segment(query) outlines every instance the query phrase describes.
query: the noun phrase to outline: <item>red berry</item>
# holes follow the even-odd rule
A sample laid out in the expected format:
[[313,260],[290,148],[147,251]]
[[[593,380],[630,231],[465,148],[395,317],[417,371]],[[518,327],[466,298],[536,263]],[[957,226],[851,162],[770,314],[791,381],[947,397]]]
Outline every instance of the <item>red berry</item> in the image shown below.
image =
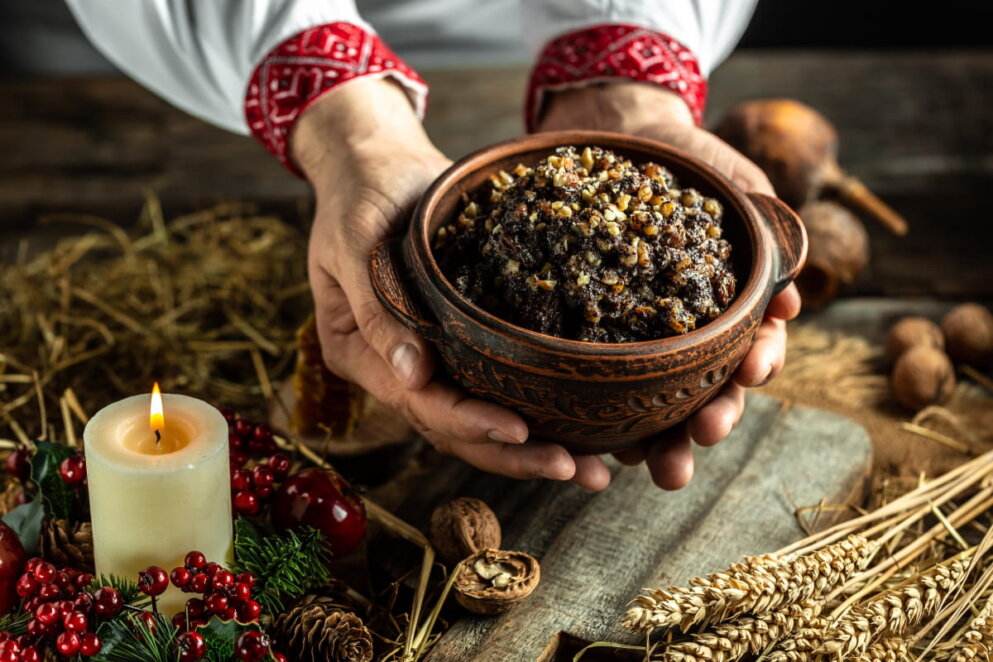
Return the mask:
[[22,446],[17,448],[7,456],[5,463],[6,469],[8,473],[23,482],[27,482],[30,478],[30,462],[32,455],[27,448]]
[[50,563],[46,562],[42,562],[35,567],[33,573],[32,573],[35,580],[40,584],[45,585],[50,584],[56,579],[56,568]]
[[275,661],[276,662],[288,662],[288,661],[285,655],[278,653],[273,652],[272,654]]
[[230,592],[230,597],[235,600],[247,600],[251,599],[251,586],[245,583],[238,582],[233,585]]
[[33,596],[23,602],[22,607],[22,611],[25,613],[29,613],[33,612],[42,601],[36,596]]
[[34,594],[39,589],[39,585],[32,575],[33,574],[25,573],[17,580],[16,587],[16,594],[22,598],[26,598]]
[[145,628],[154,635],[157,631],[158,627],[158,621],[155,615],[150,612],[142,611],[139,616]]
[[217,615],[221,620],[228,621],[235,620],[237,617],[237,611],[235,607],[229,605],[222,612]]
[[284,480],[288,475],[291,465],[289,457],[282,453],[275,453],[268,459],[267,464],[274,476],[275,480],[280,481]]
[[33,557],[26,562],[24,566],[24,571],[26,572],[33,573],[34,569],[40,564],[45,563],[43,559],[39,557]]
[[40,587],[37,593],[37,597],[42,601],[50,601],[58,599],[61,595],[61,590],[56,584],[47,584]]
[[253,600],[245,600],[238,606],[238,620],[245,623],[257,621],[261,614],[261,605],[257,602]]
[[170,574],[170,581],[178,588],[186,588],[189,584],[193,576],[189,569],[183,566],[174,568]]
[[254,489],[257,498],[261,500],[267,500],[271,496],[273,489],[272,485],[264,487],[258,487]]
[[73,603],[73,609],[87,613],[94,607],[94,599],[89,593],[82,593],[77,597]]
[[234,421],[234,432],[243,438],[247,438],[254,433],[254,427],[252,423],[246,419],[240,418]]
[[229,450],[239,451],[243,449],[245,442],[240,436],[233,432],[229,432]]
[[123,602],[120,595],[117,590],[109,587],[103,587],[94,592],[95,608],[97,614],[104,617],[112,617],[117,615],[123,609]]
[[34,619],[30,619],[27,624],[26,627],[27,634],[32,637],[41,637],[44,633],[44,625],[38,621]]
[[315,468],[306,470],[291,477],[277,491],[272,504],[272,520],[277,529],[284,530],[310,526],[319,530],[325,535],[329,549],[336,556],[345,555],[357,548],[365,535],[366,527],[366,514],[363,502],[340,475],[334,472]]
[[19,662],[41,662],[42,658],[37,649],[33,646],[26,646],[21,649],[20,653]]
[[207,647],[205,639],[200,633],[191,631],[182,633],[176,637],[175,643],[179,652],[179,662],[195,662],[204,658],[207,653]]
[[174,615],[171,620],[172,625],[177,631],[182,632],[189,630],[187,616],[185,612],[179,612]]
[[211,586],[214,591],[222,591],[234,585],[234,575],[230,572],[226,570],[220,570],[212,577]]
[[248,489],[252,486],[252,473],[244,469],[239,469],[231,473],[231,490],[236,492]]
[[235,412],[231,408],[225,407],[220,407],[219,410],[222,415],[229,424],[235,420]]
[[102,643],[98,635],[92,632],[86,632],[81,638],[80,653],[86,657],[91,657],[99,653],[102,647]]
[[264,633],[259,631],[250,630],[243,633],[236,639],[235,646],[235,657],[244,662],[260,662],[268,655],[270,643],[268,636]]
[[200,573],[193,576],[189,585],[191,591],[197,593],[204,593],[206,590],[210,581],[209,576],[205,573]]
[[236,469],[240,468],[248,461],[249,457],[247,453],[240,450],[230,452],[229,460],[230,466]]
[[73,580],[73,585],[79,589],[84,589],[89,587],[93,583],[94,579],[93,575],[86,573],[79,573]]
[[32,501],[31,496],[24,490],[20,490],[15,497],[15,501],[16,505],[23,505]]
[[81,483],[86,477],[86,468],[84,456],[79,455],[74,455],[65,459],[60,463],[59,470],[61,476],[64,482],[69,485],[76,485]]
[[225,595],[218,593],[213,593],[205,598],[205,604],[208,611],[215,614],[220,614],[228,607],[228,599]]
[[67,631],[68,630],[79,632],[86,632],[88,625],[88,620],[85,613],[77,611],[71,611],[63,617],[63,625]]
[[81,638],[79,634],[73,631],[65,631],[59,635],[56,641],[56,648],[59,653],[66,657],[70,657],[79,652],[81,645]]
[[48,625],[56,621],[60,615],[60,611],[56,605],[52,603],[43,603],[36,608],[34,612],[34,618],[43,625]]
[[223,569],[221,565],[215,562],[210,562],[205,565],[203,569],[203,573],[210,579],[219,571]]
[[243,490],[236,493],[232,502],[235,510],[240,514],[250,516],[258,514],[261,508],[260,502],[255,493],[249,490]]
[[204,554],[198,551],[191,551],[185,556],[184,565],[192,570],[200,570],[206,565],[207,560]]
[[252,471],[252,477],[253,485],[257,488],[271,487],[274,481],[274,476],[272,470],[266,465],[256,465]]
[[255,576],[251,573],[239,573],[235,578],[236,582],[248,585],[250,589],[254,588],[256,584],[256,580]]
[[16,642],[12,640],[8,640],[0,643],[0,662],[18,662],[20,658],[20,645]]
[[190,619],[194,619],[199,618],[205,614],[205,605],[203,600],[198,598],[192,598],[186,601],[185,609],[186,613]]
[[169,578],[165,570],[157,566],[150,566],[143,571],[139,573],[138,585],[140,590],[144,593],[150,596],[156,596],[160,595],[168,588],[169,582]]

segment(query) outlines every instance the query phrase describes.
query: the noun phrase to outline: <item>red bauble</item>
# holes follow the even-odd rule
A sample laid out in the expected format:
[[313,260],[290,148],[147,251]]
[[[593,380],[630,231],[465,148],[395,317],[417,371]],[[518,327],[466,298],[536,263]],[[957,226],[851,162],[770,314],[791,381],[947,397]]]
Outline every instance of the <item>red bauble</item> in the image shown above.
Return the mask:
[[346,555],[358,547],[366,532],[366,514],[363,502],[346,481],[338,473],[320,469],[308,469],[289,478],[276,493],[271,509],[273,524],[280,530],[294,529],[309,525],[325,534],[329,549],[336,556]]
[[4,614],[10,611],[18,602],[18,582],[24,569],[27,558],[24,548],[16,533],[7,525],[0,520],[0,614]]

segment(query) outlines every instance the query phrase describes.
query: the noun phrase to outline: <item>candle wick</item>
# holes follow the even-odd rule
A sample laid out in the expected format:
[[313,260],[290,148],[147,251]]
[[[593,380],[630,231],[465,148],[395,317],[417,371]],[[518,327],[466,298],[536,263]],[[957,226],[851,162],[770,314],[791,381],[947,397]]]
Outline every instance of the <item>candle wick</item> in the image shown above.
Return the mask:
[[160,443],[161,441],[161,431],[157,429],[154,431],[156,439],[156,444]]

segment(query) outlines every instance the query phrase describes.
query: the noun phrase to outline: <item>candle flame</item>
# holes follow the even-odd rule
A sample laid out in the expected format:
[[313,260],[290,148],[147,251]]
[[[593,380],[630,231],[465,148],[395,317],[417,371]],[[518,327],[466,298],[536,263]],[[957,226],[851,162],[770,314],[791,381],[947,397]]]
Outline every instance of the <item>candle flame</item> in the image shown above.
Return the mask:
[[163,430],[165,426],[164,421],[164,415],[163,402],[159,386],[155,381],[151,395],[150,416],[149,422],[150,428],[154,431],[159,431]]

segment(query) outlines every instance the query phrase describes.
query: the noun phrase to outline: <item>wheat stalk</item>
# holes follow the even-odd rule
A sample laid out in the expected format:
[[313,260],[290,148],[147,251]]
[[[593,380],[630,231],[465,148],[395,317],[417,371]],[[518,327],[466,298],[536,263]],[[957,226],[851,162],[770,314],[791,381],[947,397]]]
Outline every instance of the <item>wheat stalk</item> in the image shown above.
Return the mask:
[[656,628],[680,627],[683,631],[704,620],[719,621],[745,614],[761,615],[788,605],[804,602],[831,590],[868,565],[879,546],[858,535],[852,535],[841,541],[799,557],[780,559],[771,555],[749,557],[724,571],[691,580],[689,588],[675,587],[649,590],[634,600],[623,621],[626,627],[646,631]]
[[872,599],[853,608],[832,625],[805,628],[782,640],[769,655],[770,662],[803,662],[821,656],[845,660],[865,654],[873,643],[885,636],[902,636],[926,617],[936,613],[944,600],[955,588],[968,571],[971,550],[921,573],[902,585],[881,593]]
[[948,658],[948,662],[973,662],[979,660],[989,660],[993,651],[993,598],[991,598],[981,612],[969,625],[962,638],[963,642],[952,650]]
[[664,650],[660,656],[653,658],[661,662],[733,662],[747,655],[756,655],[789,633],[807,625],[819,616],[823,604],[818,601],[789,605],[761,616],[741,618],[715,626],[712,631],[694,635],[691,640],[671,645]]

